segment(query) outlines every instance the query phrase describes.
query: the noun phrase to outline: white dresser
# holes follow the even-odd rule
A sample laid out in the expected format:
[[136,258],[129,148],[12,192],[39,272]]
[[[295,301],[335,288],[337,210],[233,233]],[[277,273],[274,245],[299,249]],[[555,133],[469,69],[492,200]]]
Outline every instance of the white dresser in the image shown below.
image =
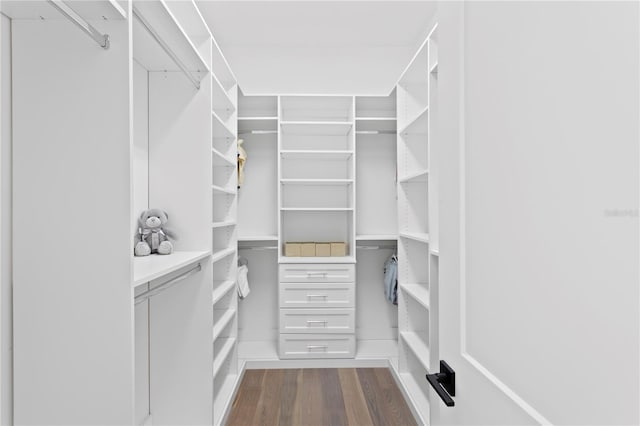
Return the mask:
[[353,358],[355,354],[355,264],[335,264],[279,264],[279,355],[281,359],[338,358]]

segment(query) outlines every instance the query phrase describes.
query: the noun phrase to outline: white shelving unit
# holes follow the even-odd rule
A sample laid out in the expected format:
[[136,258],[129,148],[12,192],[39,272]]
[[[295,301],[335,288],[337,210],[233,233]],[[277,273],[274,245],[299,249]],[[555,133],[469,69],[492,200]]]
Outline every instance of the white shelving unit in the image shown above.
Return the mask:
[[238,352],[239,362],[243,364],[250,358],[255,359],[277,358],[276,345],[278,330],[278,277],[278,106],[278,96],[246,96],[241,92],[239,98],[239,116],[238,125],[239,137],[244,141],[243,146],[247,154],[244,183],[239,190],[239,234],[238,243],[239,255],[248,262],[250,293],[248,297],[239,301],[239,315]]
[[[16,365],[14,400],[16,423],[35,424],[103,421],[112,424],[223,424],[245,367],[392,366],[424,421],[429,422],[429,392],[423,374],[437,369],[437,303],[439,275],[437,135],[435,125],[438,71],[436,31],[432,32],[389,96],[246,96],[239,92],[235,77],[194,2],[173,0],[119,1],[73,2],[79,12],[111,37],[112,49],[101,51],[64,19],[50,19],[52,8],[44,1],[31,8],[13,1],[1,11],[19,19],[12,24],[14,187],[14,227],[24,238],[14,242],[14,326]],[[169,227],[178,234],[173,255],[133,258],[132,237],[140,210],[161,207],[169,212]],[[38,238],[32,205],[53,205],[52,218],[58,225],[49,237],[64,244],[41,261],[46,277],[33,268],[30,242]],[[343,257],[284,257],[282,247],[286,241],[345,241],[349,252]],[[400,259],[399,306],[387,302],[382,291],[382,264],[396,250]],[[285,298],[292,285],[322,290],[342,289],[342,299],[327,298],[327,304]],[[95,235],[85,232],[96,224],[86,214],[86,204],[110,213],[99,255],[77,247],[95,247]],[[317,325],[328,309],[342,309],[344,324],[320,330],[289,323],[288,308]],[[236,290],[238,255],[248,259],[251,293],[240,302]],[[135,306],[134,296],[189,273],[178,285]],[[237,165],[238,137],[248,154],[244,184],[238,189]],[[85,159],[60,169],[61,155],[72,150]],[[86,400],[70,420],[65,409],[69,400]],[[54,339],[59,343],[39,352],[23,352]],[[65,112],[47,108],[65,97]],[[88,316],[85,309],[98,299],[102,307]],[[33,185],[33,175],[52,177]],[[32,321],[35,310],[49,321]],[[86,106],[100,101],[99,112]]]
[[397,87],[398,119],[398,218],[399,240],[399,325],[400,332],[398,369],[400,379],[423,422],[428,423],[430,418],[429,392],[424,375],[438,370],[438,326],[437,322],[438,302],[438,210],[436,154],[437,138],[434,125],[437,108],[437,31],[435,27],[429,35],[399,80]]
[[[238,127],[248,158],[245,174],[245,183],[239,191],[239,254],[248,261],[251,294],[239,304],[239,357],[249,368],[318,365],[313,359],[281,359],[278,352],[279,319],[278,315],[278,261],[283,261],[279,227],[286,224],[277,217],[293,213],[308,216],[314,225],[325,220],[325,215],[340,214],[351,220],[358,214],[358,236],[349,242],[353,250],[345,257],[286,258],[286,263],[292,265],[354,264],[357,253],[356,294],[356,334],[357,342],[354,359],[331,360],[337,366],[384,366],[389,358],[397,359],[398,344],[397,323],[397,308],[384,299],[381,268],[386,258],[396,250],[397,239],[396,180],[396,92],[388,96],[376,97],[339,97],[331,102],[324,97],[315,97],[239,96]],[[284,100],[284,104],[311,111],[291,113],[292,118],[281,124],[281,139],[286,149],[278,149],[278,119],[288,114],[277,106]],[[278,180],[278,163],[288,163],[281,169],[282,177]],[[346,110],[354,101],[357,108],[352,113]],[[321,118],[309,117],[319,111]],[[316,109],[308,106],[318,100]],[[357,120],[345,121],[356,114]],[[374,209],[379,215],[366,214]],[[302,228],[303,224],[287,223]]]
[[[168,0],[68,2],[78,15],[109,36],[111,47],[103,50],[46,2],[2,2],[2,12],[14,19],[12,23],[13,113],[13,184],[19,194],[13,205],[16,232],[33,241],[34,202],[44,202],[51,207],[51,219],[57,223],[47,233],[59,245],[41,260],[47,276],[39,275],[26,259],[27,240],[17,239],[14,245],[14,336],[16,343],[14,373],[14,420],[16,424],[90,424],[98,421],[105,424],[214,424],[214,348],[211,340],[216,316],[209,295],[213,295],[213,255],[218,250],[205,230],[214,223],[217,229],[232,227],[233,213],[222,209],[212,220],[213,199],[231,195],[214,191],[211,187],[232,188],[212,177],[212,165],[235,164],[229,146],[212,144],[214,123],[234,129],[233,92],[229,71],[219,72],[220,53],[195,3]],[[134,258],[133,239],[140,211],[152,207],[169,213],[169,227],[178,235],[172,255]],[[95,212],[109,212],[96,240],[95,214],[88,214],[87,205]],[[226,89],[227,97],[214,96],[214,74]],[[152,297],[136,304],[133,296],[158,288]],[[33,187],[30,183],[38,173],[49,177]],[[31,351],[47,341],[56,341],[44,351]],[[83,401],[70,411],[68,401]],[[51,108],[64,99],[65,109]]]
[[213,196],[212,223],[211,233],[213,252],[212,260],[213,276],[212,304],[213,308],[213,363],[212,370],[214,399],[213,404],[213,425],[223,424],[229,408],[225,403],[232,398],[241,376],[237,360],[238,313],[238,298],[236,290],[237,268],[238,214],[238,181],[237,168],[238,88],[236,80],[225,58],[214,40],[211,53],[212,61],[211,86],[212,110],[212,128],[211,151],[217,160],[213,162],[211,187]]
[[[310,241],[319,242],[341,241],[347,243],[348,255],[343,259],[330,258],[330,261],[355,261],[355,145],[354,98],[349,96],[284,96],[279,98],[279,180],[278,197],[279,201],[280,247],[286,242]],[[315,263],[328,261],[320,258],[288,259],[281,253],[279,257],[280,262],[300,262]]]
[[387,96],[359,96],[355,97],[356,135],[356,222],[356,296],[357,318],[356,324],[357,348],[356,358],[363,360],[369,358],[397,359],[398,347],[398,318],[397,307],[384,297],[383,268],[387,259],[397,251],[398,230],[397,226],[396,161],[397,129],[397,112],[395,90]]
[[[278,184],[279,248],[290,242],[342,242],[346,244],[346,255],[339,257],[286,257],[283,250],[279,255],[279,325],[278,354],[281,359],[306,359],[351,358],[355,357],[355,300],[348,296],[355,286],[355,123],[355,99],[351,96],[280,96],[279,101],[279,167]],[[291,290],[287,283],[293,279],[299,281],[308,298],[318,297],[314,292],[321,295],[319,302],[307,304],[296,299],[300,296]],[[332,291],[330,282],[339,280],[343,293],[334,297],[326,295]],[[314,288],[306,289],[311,282]]]

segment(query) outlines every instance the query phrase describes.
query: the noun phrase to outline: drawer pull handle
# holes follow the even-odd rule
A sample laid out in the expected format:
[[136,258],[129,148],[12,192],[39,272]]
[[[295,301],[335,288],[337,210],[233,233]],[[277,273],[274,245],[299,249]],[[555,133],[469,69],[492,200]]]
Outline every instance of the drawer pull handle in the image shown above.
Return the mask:
[[320,272],[322,271],[314,272],[310,271],[306,273],[308,277],[326,277],[328,274],[328,272]]
[[328,296],[325,294],[308,294],[307,297],[310,298],[325,298],[325,300]]
[[325,320],[307,320],[307,325],[318,324],[323,324],[324,327],[326,327],[327,321]]
[[328,347],[328,345],[307,345],[307,349],[310,350],[319,349],[326,350]]

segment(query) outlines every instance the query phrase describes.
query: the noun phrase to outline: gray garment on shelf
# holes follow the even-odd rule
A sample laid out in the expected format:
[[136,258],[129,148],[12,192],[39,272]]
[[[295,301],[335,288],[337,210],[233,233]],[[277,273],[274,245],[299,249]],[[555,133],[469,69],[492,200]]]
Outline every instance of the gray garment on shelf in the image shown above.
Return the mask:
[[398,271],[397,256],[394,254],[387,259],[384,266],[384,290],[386,299],[393,304],[397,304],[397,283]]

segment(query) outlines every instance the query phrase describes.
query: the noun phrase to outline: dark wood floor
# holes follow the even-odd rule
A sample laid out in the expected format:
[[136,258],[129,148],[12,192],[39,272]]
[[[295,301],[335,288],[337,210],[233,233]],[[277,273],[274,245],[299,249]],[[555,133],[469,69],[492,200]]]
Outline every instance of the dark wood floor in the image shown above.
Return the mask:
[[396,426],[416,424],[411,412],[388,369],[384,368],[361,368],[359,369],[306,369],[250,370],[246,371],[228,419],[227,426],[282,425],[307,425],[311,426],[340,425],[362,426],[367,425]]

